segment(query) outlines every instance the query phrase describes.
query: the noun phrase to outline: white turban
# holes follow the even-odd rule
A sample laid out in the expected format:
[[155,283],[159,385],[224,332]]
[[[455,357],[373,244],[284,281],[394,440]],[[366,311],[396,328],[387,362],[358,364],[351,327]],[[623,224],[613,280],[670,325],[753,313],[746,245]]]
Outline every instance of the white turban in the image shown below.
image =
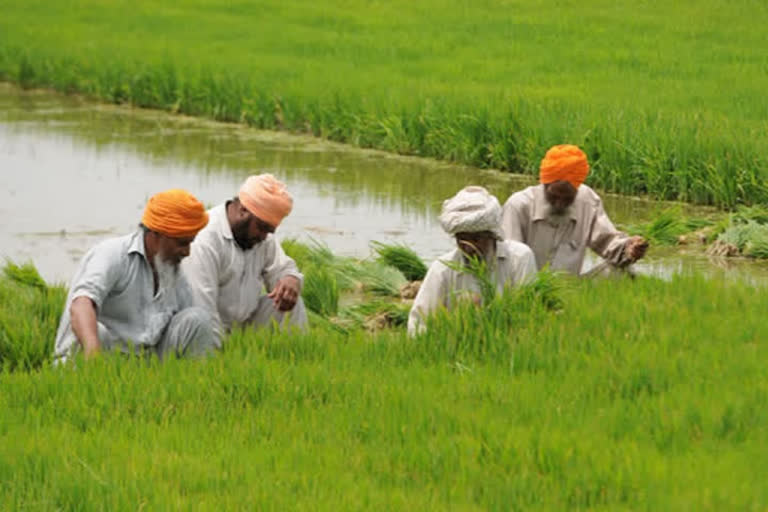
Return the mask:
[[482,186],[468,186],[461,190],[453,197],[443,202],[441,214],[439,218],[441,225],[446,232],[453,236],[459,233],[474,233],[486,231],[493,233],[498,240],[503,239],[500,227],[501,221],[501,207],[497,199]]

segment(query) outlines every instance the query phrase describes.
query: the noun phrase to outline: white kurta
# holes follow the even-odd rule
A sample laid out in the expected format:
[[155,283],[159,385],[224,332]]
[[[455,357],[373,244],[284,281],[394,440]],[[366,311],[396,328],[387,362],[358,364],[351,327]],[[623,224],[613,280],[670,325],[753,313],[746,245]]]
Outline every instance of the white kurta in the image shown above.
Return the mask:
[[619,265],[626,263],[624,249],[629,239],[626,234],[616,229],[605,212],[600,198],[591,188],[582,184],[579,188],[574,202],[563,216],[551,215],[550,206],[546,199],[543,185],[529,187],[510,196],[503,208],[502,228],[505,238],[524,243],[533,250],[539,270],[549,262],[551,270],[563,270],[577,275],[581,272],[587,247],[591,249],[599,255],[614,264]]
[[[430,267],[415,299],[409,315],[408,324],[408,335],[416,334],[424,329],[428,315],[441,307],[450,308],[457,297],[467,292],[479,295],[481,291],[478,281],[474,276],[453,269],[442,262],[448,262],[460,264],[465,256],[458,248],[437,259]],[[492,271],[499,293],[506,287],[527,283],[536,276],[536,264],[534,256],[530,248],[520,242],[504,241],[496,243],[496,265]]]
[[[271,291],[280,279],[286,276],[295,276],[303,285],[303,276],[299,271],[293,259],[287,256],[273,234],[268,235],[264,241],[247,250],[243,250],[235,242],[226,212],[226,205],[222,204],[209,210],[209,223],[197,236],[191,246],[190,256],[182,261],[182,268],[191,286],[196,304],[210,312],[216,321],[218,329],[229,330],[236,323],[241,324],[258,322],[270,316],[262,313],[269,299],[265,300],[265,290]],[[298,323],[306,323],[306,314],[300,298],[292,314],[303,316]]]

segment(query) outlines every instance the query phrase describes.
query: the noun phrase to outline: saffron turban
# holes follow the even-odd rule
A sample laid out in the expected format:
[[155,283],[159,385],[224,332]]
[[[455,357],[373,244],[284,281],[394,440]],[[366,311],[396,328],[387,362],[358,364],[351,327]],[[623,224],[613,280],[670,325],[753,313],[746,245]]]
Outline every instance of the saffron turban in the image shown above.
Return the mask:
[[250,176],[241,187],[239,193],[239,200],[247,210],[258,218],[276,228],[286,216],[290,214],[293,204],[293,199],[287,191],[285,185],[270,174]]
[[567,181],[576,188],[582,184],[588,175],[589,167],[586,154],[581,149],[574,145],[555,145],[548,150],[540,165],[540,182],[546,184],[561,180]]
[[439,219],[442,227],[449,234],[453,236],[459,233],[474,233],[486,231],[493,233],[498,240],[504,239],[500,230],[501,216],[501,207],[497,199],[481,186],[468,186],[461,190],[453,197],[443,202],[442,209]]
[[202,203],[187,191],[180,189],[171,189],[152,196],[147,203],[142,218],[142,224],[151,230],[173,238],[179,238],[194,237],[208,222],[208,215]]

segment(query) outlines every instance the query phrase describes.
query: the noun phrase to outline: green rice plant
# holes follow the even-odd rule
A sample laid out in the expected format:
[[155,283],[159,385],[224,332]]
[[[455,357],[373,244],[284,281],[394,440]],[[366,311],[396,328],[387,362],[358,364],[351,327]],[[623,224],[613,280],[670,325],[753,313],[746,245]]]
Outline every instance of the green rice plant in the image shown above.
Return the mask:
[[445,265],[456,272],[469,274],[475,278],[479,287],[483,303],[488,303],[494,299],[497,294],[497,289],[493,274],[493,270],[488,266],[486,260],[467,253],[463,253],[462,261],[458,262],[446,261],[440,261]]
[[391,244],[385,244],[378,242],[372,242],[372,246],[379,256],[379,261],[397,269],[410,281],[424,280],[423,279],[428,269],[422,259],[410,248],[402,244],[397,245]]
[[[511,357],[514,344],[538,323],[546,322],[551,310],[563,304],[552,274],[545,271],[530,283],[504,289],[501,294],[484,289],[482,308],[472,301],[461,301],[449,310],[441,308],[426,320],[426,331],[416,337],[415,343],[428,348],[428,357],[447,357],[451,360],[507,360]],[[482,277],[482,264],[471,269]]]
[[[358,328],[342,333],[321,317],[313,317],[309,333],[240,329],[232,331],[221,352],[205,360],[141,361],[109,355],[57,369],[40,361],[32,368],[3,361],[0,380],[0,501],[6,509],[121,510],[212,509],[242,509],[243,505],[271,509],[487,509],[562,510],[566,509],[727,510],[760,509],[768,500],[764,463],[768,456],[767,363],[762,343],[768,336],[763,313],[768,305],[768,288],[690,276],[665,281],[641,276],[634,280],[569,282],[557,312],[531,298],[524,287],[510,289],[482,307],[463,303],[421,336],[410,340],[401,327],[370,333]],[[33,329],[54,330],[58,320],[47,308],[54,302],[29,300],[41,291],[0,276],[0,316],[29,320],[21,334],[30,339]],[[542,297],[562,279],[550,275],[535,296]]]

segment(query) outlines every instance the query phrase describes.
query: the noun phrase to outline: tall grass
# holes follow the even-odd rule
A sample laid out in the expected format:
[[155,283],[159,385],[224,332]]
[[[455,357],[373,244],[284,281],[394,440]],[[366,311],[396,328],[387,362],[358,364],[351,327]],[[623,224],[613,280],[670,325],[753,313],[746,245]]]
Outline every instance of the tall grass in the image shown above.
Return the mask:
[[28,87],[48,86],[64,92],[80,92],[99,99],[248,124],[261,128],[297,131],[361,146],[534,174],[545,150],[553,144],[568,142],[583,145],[593,164],[589,183],[607,190],[728,206],[766,201],[768,153],[764,25],[768,19],[765,3],[743,0],[728,3],[712,0],[671,2],[649,9],[637,3],[592,1],[558,6],[556,14],[531,0],[508,5],[493,3],[336,2],[287,4],[271,0],[254,4],[187,0],[162,6],[142,0],[130,3],[81,0],[65,3],[6,0],[0,24],[0,77]]
[[[314,324],[308,334],[242,330],[233,332],[222,353],[203,361],[142,362],[110,355],[69,368],[5,366],[0,378],[0,497],[4,509],[114,510],[192,508],[205,510],[238,509],[509,509],[759,510],[768,506],[765,459],[768,455],[768,377],[764,341],[768,336],[762,314],[768,306],[768,290],[697,278],[674,278],[671,283],[640,277],[634,280],[575,282],[559,295],[562,307],[552,312],[537,299],[548,295],[529,288],[530,301],[513,292],[487,308],[466,308],[435,322],[425,335],[409,341],[403,329],[369,333],[353,329],[344,334],[328,324]],[[0,313],[11,308],[27,340],[36,338],[24,329],[46,331],[48,354],[57,318],[39,302],[18,300],[20,295],[42,290],[2,278]]]

